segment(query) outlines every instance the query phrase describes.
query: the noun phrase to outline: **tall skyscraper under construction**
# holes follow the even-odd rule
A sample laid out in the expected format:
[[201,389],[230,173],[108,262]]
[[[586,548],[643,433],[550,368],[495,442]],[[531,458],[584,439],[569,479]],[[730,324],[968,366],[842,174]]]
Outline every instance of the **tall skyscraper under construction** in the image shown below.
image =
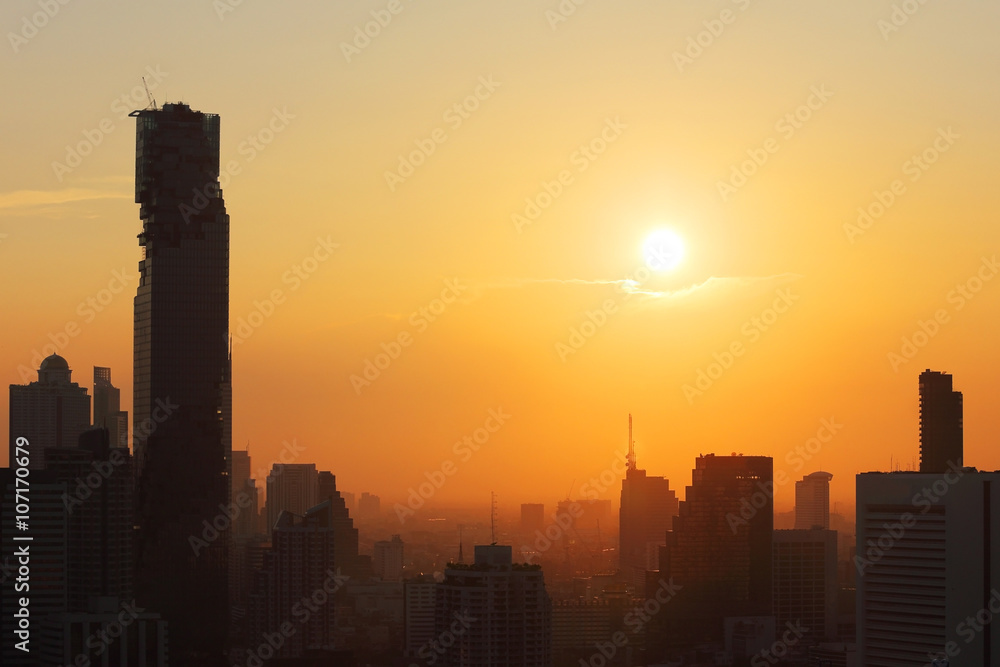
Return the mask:
[[229,222],[219,185],[220,116],[196,111],[182,103],[132,112],[137,121],[135,201],[140,205],[142,259],[139,264],[139,285],[134,304],[134,363],[133,440],[137,471],[137,517],[139,525],[136,588],[138,603],[162,613],[169,624],[171,663],[191,665],[222,664],[228,624],[227,571],[228,530],[208,541],[204,522],[212,523],[229,500],[230,451],[227,400],[231,390],[228,345],[229,297]]

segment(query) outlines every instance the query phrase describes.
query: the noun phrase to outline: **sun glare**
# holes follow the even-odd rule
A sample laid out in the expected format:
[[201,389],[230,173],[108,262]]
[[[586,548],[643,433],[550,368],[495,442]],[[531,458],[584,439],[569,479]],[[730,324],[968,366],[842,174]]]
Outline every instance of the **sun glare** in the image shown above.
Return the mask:
[[647,267],[654,271],[669,271],[675,269],[683,259],[685,250],[684,243],[680,236],[670,230],[662,229],[654,232],[648,236],[643,245],[643,253]]

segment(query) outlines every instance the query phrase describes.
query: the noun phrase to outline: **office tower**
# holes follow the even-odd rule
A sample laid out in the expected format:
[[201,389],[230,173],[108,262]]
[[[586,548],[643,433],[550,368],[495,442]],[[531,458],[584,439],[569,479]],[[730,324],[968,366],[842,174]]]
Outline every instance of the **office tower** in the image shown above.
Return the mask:
[[255,480],[251,478],[251,458],[248,451],[244,450],[232,450],[231,501],[239,514],[233,519],[232,529],[234,538],[248,538],[258,534],[257,521],[259,498]]
[[340,492],[343,498],[348,511],[353,513],[356,512],[356,497],[354,493],[346,492]]
[[952,375],[927,369],[919,377],[920,413],[920,473],[944,473],[952,466],[963,467],[963,393],[953,390]]
[[955,466],[945,474],[863,472],[857,476],[857,632],[858,664],[873,667],[931,664],[932,659],[949,659],[951,665],[992,665],[1000,663],[1000,626],[994,614],[1000,610],[1000,560],[997,556],[997,542],[1000,531],[1000,474]]
[[523,536],[528,537],[534,536],[536,532],[544,530],[545,521],[544,512],[544,505],[539,503],[527,503],[521,504],[520,517],[520,529]]
[[416,578],[404,580],[404,651],[406,656],[410,658],[418,658],[418,651],[434,638],[435,618],[435,598],[436,582],[430,577],[421,575]]
[[133,471],[132,459],[128,448],[111,446],[109,429],[93,427],[80,436],[79,447],[50,449],[46,468],[65,488],[62,498],[67,515],[67,610],[73,612],[87,612],[89,599],[93,597],[110,597],[130,601],[134,598],[133,571],[134,564],[133,547],[134,532]]
[[[264,554],[263,564],[249,601],[250,637],[261,638],[287,623],[296,629],[275,652],[276,657],[300,657],[306,649],[334,649],[334,594],[341,582],[335,570],[335,535],[331,521],[330,501],[325,501],[298,516],[288,511],[281,512],[271,532],[273,545]],[[303,599],[310,602],[309,613],[304,613]]]
[[138,481],[137,595],[140,605],[161,611],[169,624],[171,661],[190,665],[215,664],[222,659],[229,622],[227,584],[229,530],[196,550],[188,540],[200,535],[229,501],[230,452],[226,445],[225,398],[229,380],[229,223],[219,183],[220,116],[195,111],[183,103],[132,112],[137,119],[135,200],[140,206],[142,259],[139,263],[139,284],[134,303],[134,359],[133,442]]
[[358,551],[359,536],[344,499],[337,489],[335,476],[330,471],[319,471],[317,477],[317,502],[329,501],[331,505],[331,522],[335,535],[335,564],[342,574],[353,575],[369,574],[371,569],[369,559],[360,557]]
[[110,436],[110,446],[116,448],[128,448],[128,412],[120,410],[120,390],[111,384],[111,368],[94,366],[93,422],[93,426],[108,429]]
[[154,667],[168,667],[168,626],[160,614],[138,607],[133,600],[110,597],[94,597],[88,601],[86,609],[61,613],[46,618],[39,626],[40,641],[38,654],[43,665],[112,665]]
[[399,535],[393,535],[391,541],[383,540],[375,542],[374,549],[373,564],[375,575],[386,581],[398,581],[402,579],[403,567],[403,549],[404,545]]
[[448,637],[434,654],[437,664],[446,667],[498,667],[512,665],[523,667],[548,667],[551,659],[551,601],[545,589],[544,577],[539,565],[512,564],[512,550],[510,546],[475,546],[475,563],[470,565],[449,564],[444,573],[444,580],[436,586],[435,637]]
[[9,465],[13,468],[15,442],[17,438],[24,437],[29,441],[30,457],[29,470],[39,470],[44,467],[45,453],[51,447],[75,447],[80,434],[90,426],[90,398],[86,389],[71,381],[71,371],[65,359],[54,354],[42,361],[38,370],[38,380],[25,385],[10,385],[9,406]]
[[777,530],[773,532],[773,610],[776,628],[786,628],[788,623],[798,623],[808,629],[801,643],[837,639],[838,608],[837,603],[838,590],[837,579],[837,532],[818,528],[806,530]]
[[378,520],[381,516],[380,501],[380,497],[363,491],[358,502],[358,518],[370,521]]
[[300,516],[317,503],[318,493],[317,489],[318,477],[315,464],[288,464],[274,463],[266,481],[266,498],[267,532],[270,533],[282,512],[288,512]]
[[[28,597],[28,611],[33,629],[48,617],[67,611],[68,516],[62,497],[67,487],[50,472],[41,470],[30,472],[29,502],[30,510],[26,520],[27,528],[17,529],[17,518],[18,490],[23,495],[24,485],[16,486],[15,468],[0,469],[0,491],[4,510],[0,516],[0,560],[4,567],[4,583],[0,588],[3,612],[0,616],[0,629],[3,639],[0,643],[0,663],[6,667],[36,667],[40,642],[32,629],[28,646],[33,652],[27,653],[16,649],[15,644],[22,640],[15,635],[19,620],[13,615],[21,608],[19,599]],[[19,563],[18,551],[26,545],[29,551],[29,582],[17,582]],[[15,591],[15,583],[30,586],[28,590]],[[32,537],[31,541],[14,541],[25,536]]]
[[629,447],[626,475],[622,482],[619,517],[619,565],[624,574],[640,595],[645,591],[646,572],[658,569],[659,547],[665,544],[665,534],[671,528],[673,519],[678,513],[678,501],[674,490],[670,489],[669,480],[661,476],[647,476],[645,469],[637,469],[632,432],[631,414],[629,420]]
[[667,546],[661,551],[660,576],[683,587],[676,598],[665,608],[673,629],[672,640],[682,639],[692,643],[718,640],[722,635],[724,618],[728,616],[767,616],[771,614],[772,576],[773,477],[772,458],[760,456],[717,456],[710,454],[697,457],[691,485],[686,487],[685,498],[679,505],[679,513],[667,535]]
[[832,478],[832,474],[824,472],[816,472],[805,476],[795,483],[795,529],[802,530],[808,530],[817,527],[828,530],[830,526],[830,516],[829,483]]

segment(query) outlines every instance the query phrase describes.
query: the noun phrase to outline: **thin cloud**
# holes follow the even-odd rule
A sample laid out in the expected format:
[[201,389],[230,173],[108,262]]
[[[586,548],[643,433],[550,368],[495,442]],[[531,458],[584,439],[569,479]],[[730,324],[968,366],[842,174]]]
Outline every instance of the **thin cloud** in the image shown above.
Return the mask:
[[37,190],[24,190],[5,193],[0,193],[0,211],[27,210],[70,204],[81,202],[108,199],[132,199],[131,194],[119,191],[110,191],[79,188],[71,188],[60,190],[49,191]]
[[553,278],[535,279],[527,278],[505,279],[478,286],[483,289],[512,289],[544,284],[575,286],[615,286],[625,293],[655,298],[678,299],[688,297],[700,292],[729,287],[742,287],[756,284],[773,282],[780,284],[797,280],[803,277],[799,274],[783,273],[766,276],[709,277],[700,283],[694,284],[675,290],[658,291],[643,288],[643,283],[631,278],[591,280],[585,279],[561,279]]

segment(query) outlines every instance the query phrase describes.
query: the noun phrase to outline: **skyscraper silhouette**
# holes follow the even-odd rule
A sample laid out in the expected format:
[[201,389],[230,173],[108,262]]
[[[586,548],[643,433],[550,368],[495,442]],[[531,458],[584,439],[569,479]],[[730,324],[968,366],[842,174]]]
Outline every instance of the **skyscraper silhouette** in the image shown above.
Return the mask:
[[226,440],[226,395],[229,385],[228,327],[229,223],[218,182],[220,116],[195,111],[179,102],[137,112],[136,202],[140,204],[142,260],[139,264],[139,284],[134,304],[134,447],[138,477],[137,595],[140,604],[162,612],[169,624],[172,662],[189,665],[221,664],[228,625],[227,574],[227,531],[204,548],[193,549],[189,539],[203,534],[205,520],[211,523],[229,501],[229,450]]
[[795,482],[795,529],[808,530],[817,527],[829,530],[830,518],[829,483],[833,476],[829,473],[820,471],[804,476],[802,480]]
[[927,369],[919,377],[920,407],[920,473],[945,473],[951,464],[960,468],[963,464],[963,401],[961,392],[953,391],[952,375]]

